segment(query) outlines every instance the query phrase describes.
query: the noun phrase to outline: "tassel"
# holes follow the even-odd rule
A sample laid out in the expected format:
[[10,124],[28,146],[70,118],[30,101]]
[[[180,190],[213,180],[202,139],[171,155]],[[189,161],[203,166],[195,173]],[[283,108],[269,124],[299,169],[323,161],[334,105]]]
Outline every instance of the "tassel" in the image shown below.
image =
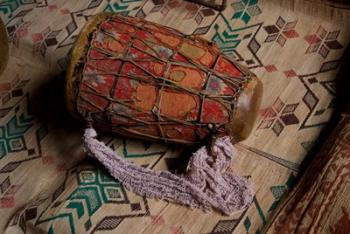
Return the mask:
[[214,209],[228,215],[234,212],[244,210],[248,208],[253,199],[253,191],[251,183],[248,179],[234,174],[230,168],[230,165],[236,153],[236,148],[232,145],[229,136],[217,138],[212,148],[212,153],[216,156],[215,158],[209,155],[206,147],[202,147],[194,153],[189,162],[186,175],[176,175],[166,171],[154,171],[150,169],[141,167],[127,161],[122,157],[118,155],[103,143],[96,139],[97,133],[92,127],[85,130],[84,139],[84,145],[87,153],[98,160],[106,167],[110,174],[122,184],[126,188],[141,196],[169,201],[204,210],[210,210]]

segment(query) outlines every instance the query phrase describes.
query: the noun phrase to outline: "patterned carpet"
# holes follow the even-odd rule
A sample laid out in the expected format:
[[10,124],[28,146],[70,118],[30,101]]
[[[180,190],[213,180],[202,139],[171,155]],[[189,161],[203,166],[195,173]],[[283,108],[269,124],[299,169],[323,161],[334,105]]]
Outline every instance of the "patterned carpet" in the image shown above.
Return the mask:
[[[7,68],[0,78],[0,218],[0,230],[9,233],[36,233],[40,231],[51,233],[93,233],[110,231],[116,233],[259,233],[283,197],[293,185],[298,174],[300,164],[314,146],[320,132],[327,123],[334,109],[335,79],[339,65],[350,39],[349,10],[307,1],[247,0],[228,1],[226,9],[222,12],[181,0],[94,0],[84,1],[52,0],[5,0],[0,2],[0,17],[4,21],[11,45],[10,58]],[[264,83],[264,94],[259,117],[249,138],[238,145],[239,153],[234,169],[240,174],[250,177],[255,185],[256,195],[250,209],[227,217],[217,213],[205,213],[165,202],[139,197],[126,190],[114,180],[94,161],[87,159],[82,149],[81,139],[83,127],[69,116],[64,107],[63,94],[64,74],[69,58],[69,52],[79,32],[90,16],[102,11],[119,13],[139,17],[175,28],[187,34],[197,35],[217,43],[223,51],[251,69]],[[185,163],[189,150],[182,151],[177,147],[125,139],[105,134],[102,138],[110,147],[138,165],[159,170],[178,168]]]

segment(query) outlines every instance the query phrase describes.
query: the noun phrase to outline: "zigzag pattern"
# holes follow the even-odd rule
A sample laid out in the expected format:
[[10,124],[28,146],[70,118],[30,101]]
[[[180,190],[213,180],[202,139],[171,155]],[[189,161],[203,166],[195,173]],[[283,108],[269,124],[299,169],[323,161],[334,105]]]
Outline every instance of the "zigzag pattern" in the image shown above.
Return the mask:
[[87,209],[89,217],[90,216],[91,216],[101,207],[102,203],[99,193],[99,191],[98,187],[94,187],[92,186],[90,187],[79,187],[68,197],[69,201],[70,201],[66,207],[66,208],[70,208],[75,210],[78,216],[78,218],[80,218],[85,214],[84,209],[84,204]]
[[[37,0],[3,0],[1,1],[0,2],[0,16],[1,14],[1,13],[6,16],[6,15],[10,15],[17,10],[20,6],[27,5],[35,3],[36,5],[37,1]],[[38,0],[40,1],[42,1],[43,0]]]
[[130,10],[134,10],[129,8],[134,5],[131,4],[133,3],[140,2],[141,4],[142,0],[118,0],[114,2],[109,2],[109,3],[106,7],[104,11],[107,12],[123,12],[124,14],[128,14]]
[[[255,24],[233,29],[229,23],[226,18],[221,15],[221,17],[225,24],[225,29],[221,32],[218,24],[214,25],[215,32],[211,39],[213,41],[217,43],[223,53],[233,56],[238,61],[245,61],[247,66],[251,69],[262,66],[261,62],[257,55],[258,50],[259,51],[260,47],[259,43],[255,39],[256,34],[260,31],[262,25],[261,23]],[[249,49],[254,60],[255,61],[251,62],[252,58],[245,58],[237,51],[237,47],[244,43],[247,43],[247,45],[243,44]]]
[[[167,150],[162,151],[148,152],[147,154],[146,152],[140,153],[131,153],[128,151],[128,147],[127,144],[128,144],[126,140],[123,140],[123,156],[126,158],[131,158],[146,157],[150,156],[161,155],[167,152],[165,151]],[[148,142],[144,143],[145,150],[147,150],[150,146]]]
[[[235,29],[234,30],[226,18],[222,14],[221,17],[225,23],[226,29],[221,33],[218,32],[219,26],[218,24],[214,25],[216,32],[211,40],[214,41],[218,44],[222,51],[231,55],[235,48],[239,45],[243,38],[240,32],[248,27],[243,27]],[[249,9],[256,8],[260,10],[257,4],[257,0],[243,0],[236,2],[232,3],[231,6],[234,10],[233,15],[231,19],[238,19],[240,18],[247,24],[252,17],[259,14],[258,11],[255,15],[252,11],[249,15]]]
[[[282,185],[277,185],[270,187],[271,192],[275,200],[270,207],[267,212],[265,214],[259,203],[256,197],[255,197],[253,202],[255,206],[255,208],[260,218],[263,225],[265,225],[267,221],[268,214],[276,209],[284,194],[294,186],[296,177],[293,173],[291,173],[286,183]],[[243,223],[245,227],[247,233],[250,233],[250,228],[251,222],[249,218],[249,216],[247,216],[244,221]],[[259,229],[254,233],[260,233],[260,229]]]
[[[85,215],[88,219],[106,203],[112,203],[117,201],[119,203],[127,203],[129,202],[126,196],[125,190],[121,186],[118,181],[116,181],[108,175],[105,174],[98,169],[86,169],[78,172],[78,186],[66,199],[66,203],[64,211],[54,216],[49,217],[43,220],[38,221],[39,224],[52,221],[56,219],[68,219],[70,225],[71,233],[76,233],[74,222],[74,213],[80,220]],[[50,226],[49,233],[54,233],[54,227]]]
[[4,157],[7,154],[11,152],[17,152],[26,149],[24,135],[33,125],[33,117],[26,113],[22,113],[18,115],[18,111],[5,125],[0,127],[0,159]]
[[20,4],[20,0],[5,0],[0,3],[0,13],[1,11],[4,15],[9,14],[13,12],[19,7],[21,3]]
[[[41,202],[31,219],[29,215],[30,206],[13,225],[18,225],[22,230],[32,225],[51,234],[62,233],[62,225],[67,233],[80,233],[119,229],[114,231],[120,231],[125,224],[118,226],[124,219],[133,224],[137,222],[136,216],[143,217],[150,215],[147,200],[127,193],[119,184],[102,171],[90,166],[88,169],[79,167],[66,171],[65,180],[50,197],[50,204]],[[253,0],[231,0],[224,12],[204,17],[200,15],[180,23],[190,29],[194,28],[194,34],[199,34],[218,43],[223,51],[246,63],[249,68],[262,68],[257,70],[261,74],[266,70],[273,77],[286,70],[295,67],[288,67],[261,57],[262,53],[268,48],[267,42],[263,41],[267,33],[272,36],[274,31],[269,34],[265,27],[275,25],[269,20],[284,14],[271,12],[264,3]],[[42,37],[42,44],[53,50],[60,49],[68,51],[85,21],[92,15],[102,10],[158,19],[160,21],[167,12],[176,11],[176,3],[183,0],[167,1],[143,0],[89,0],[82,3],[80,8],[70,8],[67,0],[63,10],[58,6],[57,11],[64,10],[61,17],[66,23],[49,30],[51,37]],[[15,176],[23,162],[41,157],[40,141],[49,133],[47,127],[43,126],[35,131],[36,127],[30,128],[32,120],[28,114],[23,114],[23,109],[14,113],[15,105],[22,94],[1,107],[0,114],[3,122],[0,126],[0,158],[5,157],[9,150],[8,143],[15,150],[26,149],[25,140],[31,138],[32,142],[27,141],[28,155],[22,151],[20,157],[15,161],[9,156],[4,159],[6,165],[2,166],[0,173],[7,174],[5,180],[1,182],[4,191],[11,190],[12,182],[9,178]],[[214,233],[232,232],[243,227],[247,233],[260,233],[261,226],[265,223],[276,207],[284,193],[291,187],[284,176],[268,179],[259,190],[252,206],[245,212],[229,219],[212,218],[205,226]],[[299,100],[301,104],[305,104],[309,113],[308,117],[297,116],[305,121],[296,131],[303,147],[307,149],[314,142],[314,138],[302,135],[300,130],[311,132],[312,128],[320,126],[329,119],[325,116],[331,111],[331,105],[324,107],[318,87],[328,96],[333,96],[332,81],[325,78],[334,76],[324,73],[324,77],[314,77],[318,74],[336,69],[339,63],[339,59],[332,61],[326,59],[317,73],[300,75],[296,69],[297,76],[288,78],[291,82],[302,83],[306,89],[305,97]],[[48,12],[52,1],[40,0],[0,0],[0,15],[12,32],[13,38],[12,43],[17,44],[20,37],[15,36],[19,28],[28,29],[28,39],[34,32],[32,27],[22,27],[34,15],[31,8],[42,8],[42,12]],[[114,139],[116,148],[132,161],[142,166],[158,169],[169,168],[168,161],[176,160],[164,152],[170,150],[148,145],[143,146],[139,143]],[[259,148],[254,148],[247,145],[251,154],[262,158],[261,162],[272,162],[294,173],[298,172],[299,164],[294,162],[293,156],[289,162],[277,152],[272,152],[272,147],[266,147],[266,152]],[[173,7],[164,10],[164,14],[152,10],[156,6],[164,5],[165,2],[171,2]],[[267,16],[257,21],[255,16],[262,13],[262,8]],[[69,57],[64,51],[58,53],[67,62]],[[162,221],[172,225],[177,223],[164,217]],[[8,89],[9,95],[16,89],[14,85]],[[45,154],[51,150],[45,145]],[[66,63],[62,63],[62,68],[66,69]],[[154,212],[154,203],[150,203],[151,207]],[[203,216],[198,216],[199,220],[204,220]],[[184,20],[180,14],[178,20]],[[199,26],[193,28],[190,23]],[[264,75],[264,79],[273,79]],[[208,227],[210,221],[214,227]],[[337,56],[341,53],[332,51]],[[53,137],[57,134],[50,131]],[[161,231],[171,231],[166,228]],[[270,176],[275,174],[268,172]],[[183,226],[185,232],[187,227]],[[192,11],[189,7],[188,12]]]
[[212,38],[211,40],[216,42],[222,51],[227,53],[231,53],[239,45],[243,38],[242,37],[242,33],[239,33],[250,27],[245,27],[233,29],[225,17],[222,17],[223,20],[225,24],[226,28],[221,34],[219,31],[219,26],[218,24],[214,25],[214,28],[216,32]]

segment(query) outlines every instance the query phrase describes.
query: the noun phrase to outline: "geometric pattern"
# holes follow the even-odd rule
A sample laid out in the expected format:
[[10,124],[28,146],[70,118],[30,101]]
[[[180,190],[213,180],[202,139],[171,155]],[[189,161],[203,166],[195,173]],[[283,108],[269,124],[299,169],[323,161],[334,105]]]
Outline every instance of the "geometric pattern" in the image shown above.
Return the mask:
[[216,225],[211,233],[231,233],[234,229],[238,222],[237,220],[220,220]]
[[284,46],[287,40],[287,39],[300,37],[299,36],[299,34],[294,30],[297,23],[297,21],[286,22],[282,17],[279,17],[274,25],[263,26],[265,30],[268,34],[264,42],[271,42],[275,41],[282,47]]
[[[119,12],[124,15],[129,15],[131,10],[137,10],[139,7],[138,3],[140,3],[143,1],[139,0],[118,0],[116,1],[109,1],[107,5],[104,10],[106,12],[112,12],[119,13]],[[99,1],[95,1],[96,3],[97,5]]]
[[18,7],[24,4],[31,4],[37,2],[34,0],[28,0],[24,1],[20,0],[5,0],[0,3],[0,12],[6,15],[6,14],[10,14],[14,12]]
[[[0,142],[1,153],[0,170],[0,209],[11,209],[19,205],[16,196],[21,195],[21,189],[24,185],[13,177],[18,173],[20,167],[40,158],[42,153],[41,146],[41,142],[47,134],[46,127],[42,125],[35,124],[34,117],[30,111],[30,101],[28,95],[22,95],[18,97],[16,95],[9,99],[7,103],[11,106],[11,111],[2,117],[0,128],[1,135]],[[13,88],[18,89],[18,81],[15,80]],[[12,102],[17,102],[13,105],[12,107]]]
[[209,233],[211,234],[228,233],[232,233],[235,229],[239,223],[246,213],[247,212],[243,212],[237,219],[227,219],[219,220],[213,228]]
[[350,205],[347,199],[350,190],[350,176],[349,172],[350,162],[350,142],[348,139],[350,132],[350,115],[343,112],[333,129],[331,134],[324,144],[322,148],[312,160],[314,162],[310,164],[296,186],[283,202],[267,229],[267,233],[290,233],[299,232],[308,233],[311,229],[316,233],[346,233],[350,226]]
[[295,183],[296,179],[296,177],[292,174],[291,174],[288,179],[285,185],[275,185],[271,187],[270,188],[271,191],[275,200],[272,204],[268,211],[270,212],[277,208],[277,206],[280,202],[281,201],[283,196],[290,190],[292,189]]
[[[135,12],[135,14],[132,13],[128,15],[134,15],[140,18],[145,18],[151,16],[150,21],[152,21],[152,18],[167,17],[174,17],[173,13],[175,9],[183,12],[182,16],[177,16],[177,19],[184,23],[175,28],[188,35],[192,34],[197,35],[201,35],[206,33],[210,28],[212,23],[216,18],[218,16],[218,12],[210,8],[187,1],[177,0],[167,0],[161,1],[155,0],[153,1],[144,1],[142,7]],[[186,27],[186,25],[195,25],[195,27]]]
[[22,99],[25,93],[25,88],[29,81],[30,80],[20,80],[17,75],[13,80],[6,82],[0,83],[0,103],[1,107],[0,112],[0,118],[1,118],[5,117],[18,101]]
[[298,119],[294,113],[297,108],[299,104],[299,103],[290,104],[286,104],[282,102],[280,98],[277,98],[273,104],[272,105],[272,106],[264,110],[262,114],[263,118],[260,123],[258,127],[258,129],[272,129],[276,136],[279,136],[285,128],[286,127],[290,125],[298,124],[299,120]]
[[[329,77],[321,72],[315,73],[300,75],[298,77],[306,91],[305,92],[302,98],[302,102],[304,103],[308,110],[305,118],[300,125],[300,129],[304,129],[308,128],[317,127],[324,125],[327,123],[322,116],[329,115],[330,111],[334,108],[335,88],[335,79],[329,79]],[[318,105],[322,102],[321,106]]]
[[[187,7],[189,10],[185,16],[184,15],[184,19],[194,19],[194,20],[198,26],[199,25],[208,17],[210,17],[216,15],[216,13],[213,9],[209,8],[202,7],[198,5],[188,4],[188,7]],[[198,34],[198,31],[197,32]]]
[[[261,46],[259,42],[255,38],[259,32],[261,28],[262,24],[260,23],[249,25],[248,26],[244,25],[241,27],[233,28],[230,23],[226,18],[221,15],[220,16],[217,21],[213,26],[214,32],[210,39],[216,43],[217,43],[222,52],[233,57],[238,61],[243,63],[251,69],[254,68],[261,67],[262,65],[260,59],[256,55],[259,50]],[[245,55],[241,54],[237,48],[241,47],[248,48],[245,52],[250,54]]]
[[[71,169],[70,175],[76,177],[77,183],[75,190],[68,194],[64,194],[64,198],[62,199],[63,194],[54,194],[58,198],[53,201],[51,206],[61,210],[53,215],[49,212],[44,211],[36,221],[36,225],[42,225],[46,223],[51,223],[50,228],[50,233],[55,233],[56,226],[51,224],[53,221],[64,220],[68,220],[70,230],[68,231],[71,233],[80,233],[76,228],[80,226],[75,223],[81,223],[84,228],[84,232],[90,231],[111,230],[117,227],[119,223],[123,220],[123,216],[107,216],[104,218],[93,228],[91,219],[95,213],[102,209],[108,204],[119,204],[119,209],[121,209],[122,205],[129,208],[132,212],[131,216],[141,216],[149,214],[147,200],[133,201],[129,199],[125,189],[121,186],[119,182],[106,173],[94,167],[88,166],[78,166],[80,167]],[[63,191],[61,187],[59,191]]]
[[[152,1],[148,4],[152,4],[150,10],[150,12],[159,12],[163,17],[167,16],[171,9],[178,6],[180,2],[176,1],[171,1],[167,0],[169,1]],[[147,13],[143,11],[139,11],[142,12],[137,15],[137,16],[142,18],[146,16]],[[196,9],[194,11],[196,11],[199,7],[200,6],[195,6]],[[193,12],[193,10],[191,11]]]
[[18,109],[13,116],[4,126],[0,126],[0,160],[8,153],[16,152],[25,150],[26,146],[25,141],[23,135],[32,127],[33,123],[33,118],[26,113],[17,114]]
[[325,60],[331,50],[338,50],[343,48],[343,47],[339,42],[337,39],[340,32],[339,30],[333,31],[328,31],[326,30],[320,25],[314,34],[307,35],[303,38],[309,45],[305,53],[317,53],[323,57]]
[[[274,211],[275,210],[285,194],[287,194],[288,191],[292,189],[295,183],[296,176],[291,173],[286,183],[282,185],[275,185],[270,187],[270,190],[274,198],[274,201],[271,206],[265,215],[261,208],[261,207],[256,198],[254,200],[255,207],[257,210],[257,212],[263,223],[266,223],[267,215]],[[246,233],[251,233],[251,219],[247,216],[246,216],[243,222],[243,223]],[[260,229],[259,229],[254,233],[261,233]]]
[[236,11],[235,12],[231,19],[240,19],[246,24],[250,21],[251,17],[261,14],[261,10],[257,4],[258,2],[258,0],[241,0],[231,4],[232,8]]
[[[336,89],[335,77],[350,38],[348,21],[342,22],[327,16],[329,20],[325,20],[323,8],[309,1],[297,1],[294,6],[301,11],[297,13],[287,4],[253,0],[235,0],[230,2],[224,10],[220,12],[208,7],[181,0],[92,0],[82,1],[54,0],[8,0],[0,2],[0,17],[4,21],[11,47],[11,57],[0,83],[0,156],[0,230],[10,233],[22,232],[75,233],[115,232],[154,233],[259,233],[292,185],[298,172],[301,161],[315,144],[319,133],[328,122],[334,108]],[[252,70],[263,81],[264,89],[260,115],[248,139],[237,145],[238,152],[234,166],[242,175],[251,177],[256,192],[253,203],[247,210],[228,217],[215,213],[207,214],[163,201],[157,201],[137,196],[109,177],[107,172],[95,161],[87,159],[81,148],[82,125],[61,116],[63,109],[49,108],[49,114],[60,121],[40,118],[45,114],[35,112],[34,105],[41,105],[37,100],[38,92],[47,89],[45,84],[52,84],[57,91],[60,87],[52,80],[66,68],[70,58],[69,53],[82,27],[91,16],[103,11],[135,16],[178,29],[187,35],[200,36],[217,43],[221,50]],[[183,151],[177,146],[118,138],[114,135],[102,134],[100,139],[127,159],[138,165],[156,170],[176,170],[185,163],[192,149]],[[349,12],[328,5],[334,14],[349,17]],[[307,9],[313,9],[320,15],[312,14]]]
[[40,52],[40,54],[44,57],[46,53],[47,48],[51,46],[56,46],[58,42],[56,37],[60,32],[60,30],[51,30],[50,27],[48,27],[43,30],[43,31],[38,33],[32,34],[33,47],[33,51],[36,52]]

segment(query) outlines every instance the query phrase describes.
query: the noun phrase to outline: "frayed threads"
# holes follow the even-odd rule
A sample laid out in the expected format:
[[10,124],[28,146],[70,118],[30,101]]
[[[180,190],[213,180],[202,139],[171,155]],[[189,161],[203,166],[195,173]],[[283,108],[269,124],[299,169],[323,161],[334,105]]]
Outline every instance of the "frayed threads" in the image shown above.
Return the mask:
[[229,215],[235,212],[247,209],[252,202],[254,193],[251,182],[246,178],[234,174],[230,168],[230,165],[237,152],[235,148],[232,144],[229,137],[223,137],[216,139],[212,147],[213,154],[215,154],[215,160],[208,152],[206,147],[202,147],[194,153],[189,162],[185,175],[176,175],[166,171],[155,171],[132,164],[114,152],[102,142],[96,140],[97,134],[93,128],[86,128],[84,135],[84,143],[86,152],[97,159],[106,167],[110,174],[128,189],[141,196],[168,201],[190,206],[192,208],[198,208],[206,211],[214,209]]

